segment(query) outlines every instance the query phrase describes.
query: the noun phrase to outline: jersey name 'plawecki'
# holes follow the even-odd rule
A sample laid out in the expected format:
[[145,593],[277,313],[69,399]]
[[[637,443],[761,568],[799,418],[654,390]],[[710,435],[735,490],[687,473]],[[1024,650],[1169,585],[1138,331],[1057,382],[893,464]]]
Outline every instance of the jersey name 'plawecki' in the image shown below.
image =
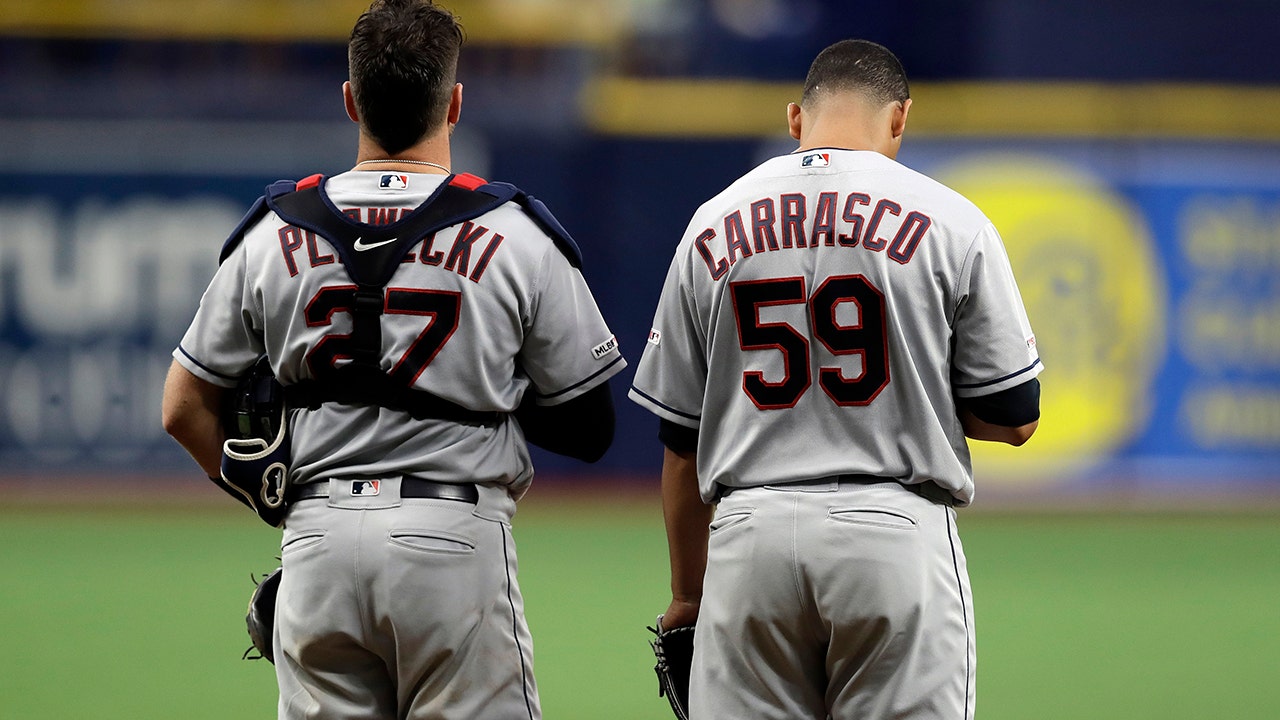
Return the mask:
[[914,210],[905,211],[901,204],[887,198],[875,200],[867,193],[852,192],[842,195],[837,192],[821,192],[818,198],[813,218],[807,216],[808,201],[804,193],[788,193],[760,199],[723,217],[723,230],[719,234],[714,227],[705,228],[696,238],[694,244],[713,280],[721,280],[732,264],[755,253],[795,249],[815,249],[819,247],[863,248],[872,251],[887,251],[888,257],[902,264],[908,264],[932,223],[931,217]]
[[[468,221],[460,224],[448,250],[436,248],[437,233],[428,234],[416,248],[407,252],[401,264],[420,263],[430,266],[440,266],[478,283],[505,238],[501,233],[490,233],[490,228]],[[311,268],[342,262],[336,255],[322,249],[315,233],[292,225],[286,225],[277,230],[284,261],[291,278],[299,275],[297,254],[305,248],[307,260]],[[384,225],[395,221],[396,209],[368,209],[367,224]],[[344,210],[346,215],[356,222],[362,222],[360,208]],[[473,250],[477,253],[474,266],[472,262]],[[412,210],[401,210],[401,218]]]

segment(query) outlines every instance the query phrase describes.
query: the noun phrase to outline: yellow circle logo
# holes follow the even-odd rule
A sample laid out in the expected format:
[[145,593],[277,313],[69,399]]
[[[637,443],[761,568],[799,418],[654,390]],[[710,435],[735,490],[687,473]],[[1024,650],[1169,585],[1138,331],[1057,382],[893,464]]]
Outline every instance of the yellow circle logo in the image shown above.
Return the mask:
[[983,441],[970,443],[978,482],[1025,485],[1055,480],[1083,469],[1115,452],[1141,430],[1149,415],[1148,398],[1156,366],[1164,354],[1165,294],[1163,280],[1146,223],[1126,200],[1080,170],[1050,158],[1022,156],[988,156],[971,159],[938,173],[938,178],[974,202],[990,218],[1004,240],[1045,367],[1042,377],[1041,420],[1036,435],[1021,449]]

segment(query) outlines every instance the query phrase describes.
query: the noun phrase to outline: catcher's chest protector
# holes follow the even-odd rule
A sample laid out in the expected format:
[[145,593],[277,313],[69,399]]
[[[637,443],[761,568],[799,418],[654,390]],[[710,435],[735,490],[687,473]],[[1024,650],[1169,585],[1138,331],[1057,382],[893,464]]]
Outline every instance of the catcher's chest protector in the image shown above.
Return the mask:
[[451,176],[415,210],[393,223],[378,226],[357,222],[337,208],[324,192],[325,177],[317,174],[298,182],[280,181],[270,185],[225,243],[219,262],[225,261],[251,227],[272,211],[285,223],[313,232],[327,240],[338,254],[345,272],[356,285],[351,303],[353,353],[350,365],[286,388],[288,405],[315,407],[324,402],[363,401],[404,410],[416,417],[433,417],[480,424],[495,422],[498,414],[468,410],[423,390],[406,388],[396,383],[378,366],[382,351],[381,317],[386,304],[385,287],[408,253],[430,235],[446,227],[472,220],[509,202],[515,202],[554,243],[575,267],[581,267],[581,254],[575,242],[541,202],[510,184],[486,181],[474,175],[460,174]]

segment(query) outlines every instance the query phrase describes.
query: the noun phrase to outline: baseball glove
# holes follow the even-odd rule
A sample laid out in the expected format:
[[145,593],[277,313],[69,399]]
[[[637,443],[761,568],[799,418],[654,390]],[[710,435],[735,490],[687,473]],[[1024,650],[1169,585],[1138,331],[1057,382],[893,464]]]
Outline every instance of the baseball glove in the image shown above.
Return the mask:
[[220,475],[210,478],[233,497],[250,508],[268,525],[279,527],[284,519],[286,511],[285,495],[288,488],[289,446],[287,434],[287,421],[283,387],[277,382],[264,356],[240,381],[235,389],[228,394],[228,402],[223,411],[223,424],[227,439],[224,443]]
[[[246,618],[247,629],[252,645],[243,655],[242,659],[265,659],[274,664],[274,659],[272,646],[276,600],[283,568],[278,568],[259,581],[249,601]],[[258,654],[254,657],[250,654],[256,650]]]
[[662,626],[662,616],[658,616],[655,628],[648,628],[656,637],[650,643],[657,660],[655,669],[659,682],[659,697],[665,696],[678,720],[687,720],[688,695],[693,653],[694,626],[680,627],[665,631]]

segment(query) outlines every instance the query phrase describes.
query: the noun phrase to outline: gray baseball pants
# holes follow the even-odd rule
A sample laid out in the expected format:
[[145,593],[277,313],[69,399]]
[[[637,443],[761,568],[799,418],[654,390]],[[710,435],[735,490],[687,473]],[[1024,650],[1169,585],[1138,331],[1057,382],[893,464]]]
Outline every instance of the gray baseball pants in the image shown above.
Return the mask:
[[442,499],[400,498],[398,477],[382,480],[376,496],[353,496],[350,481],[331,480],[331,497],[300,501],[290,508],[282,541],[283,576],[277,604],[274,643],[281,720],[390,718],[410,720],[540,720],[541,712],[532,670],[532,647],[516,576],[517,562],[509,522],[515,506],[504,488],[481,486],[478,504]]
[[771,720],[881,720],[972,720],[975,658],[971,590],[953,508],[928,500],[894,482],[870,484],[829,482],[737,489],[721,500],[712,524],[704,592],[697,627],[690,697],[690,720],[736,719]]

